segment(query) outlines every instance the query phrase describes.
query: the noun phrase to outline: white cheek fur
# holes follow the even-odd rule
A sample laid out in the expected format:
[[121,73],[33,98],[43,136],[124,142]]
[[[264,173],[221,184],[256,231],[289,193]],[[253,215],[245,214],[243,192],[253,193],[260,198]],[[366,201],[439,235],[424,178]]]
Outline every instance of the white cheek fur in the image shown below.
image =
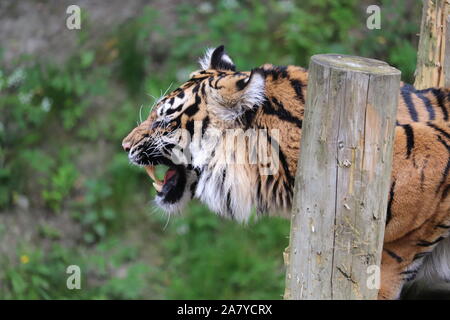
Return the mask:
[[265,76],[259,72],[254,72],[251,76],[240,97],[233,105],[227,105],[227,101],[223,98],[217,90],[210,89],[208,103],[209,108],[216,116],[225,121],[234,121],[242,116],[245,111],[261,105],[264,103],[265,97]]
[[[208,206],[211,210],[223,216],[231,217],[240,222],[245,222],[249,220],[254,201],[254,198],[251,179],[252,175],[248,164],[228,164],[224,161],[229,153],[226,149],[225,139],[219,139],[211,146],[215,153],[209,153],[209,158],[205,158],[206,153],[201,147],[196,150],[192,150],[193,160],[193,164],[201,164],[201,173],[196,190],[195,196]],[[237,154],[235,149],[234,154]]]

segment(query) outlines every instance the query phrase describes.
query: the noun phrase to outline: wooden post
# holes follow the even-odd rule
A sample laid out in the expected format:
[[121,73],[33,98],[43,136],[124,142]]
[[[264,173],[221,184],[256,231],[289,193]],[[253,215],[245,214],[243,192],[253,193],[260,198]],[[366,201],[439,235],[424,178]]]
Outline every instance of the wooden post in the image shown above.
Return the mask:
[[310,63],[307,98],[301,143],[299,163],[296,176],[287,269],[285,299],[376,299],[378,290],[367,287],[369,265],[380,265],[388,197],[390,185],[393,140],[401,72],[383,62],[371,59],[330,54],[312,56]]
[[450,33],[449,28],[450,18],[449,14],[450,6],[449,0],[423,0],[423,6],[422,17],[415,78],[414,86],[418,89],[424,89],[430,87],[450,87]]

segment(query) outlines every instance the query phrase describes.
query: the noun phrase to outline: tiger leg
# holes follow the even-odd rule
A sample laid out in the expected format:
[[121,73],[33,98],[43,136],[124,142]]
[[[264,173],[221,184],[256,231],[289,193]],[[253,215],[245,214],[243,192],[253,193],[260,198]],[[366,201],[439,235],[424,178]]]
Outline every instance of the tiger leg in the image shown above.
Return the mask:
[[406,237],[393,242],[384,244],[383,249],[381,267],[381,284],[378,296],[378,299],[399,299],[403,286],[405,283],[414,279],[423,261],[423,257],[427,255],[432,250],[422,247],[418,247],[411,242],[407,237]]
[[382,253],[381,270],[381,282],[380,289],[378,295],[378,299],[387,300],[398,299],[400,294],[403,283],[402,283],[400,274],[402,269],[397,257],[391,256],[386,252],[391,252],[389,249],[384,248]]
[[433,215],[423,224],[418,228],[411,231],[406,235],[392,242],[384,243],[381,266],[381,285],[379,293],[379,299],[399,299],[403,284],[414,279],[423,262],[423,258],[432,251],[435,246],[449,234],[449,208],[446,203],[442,203]]

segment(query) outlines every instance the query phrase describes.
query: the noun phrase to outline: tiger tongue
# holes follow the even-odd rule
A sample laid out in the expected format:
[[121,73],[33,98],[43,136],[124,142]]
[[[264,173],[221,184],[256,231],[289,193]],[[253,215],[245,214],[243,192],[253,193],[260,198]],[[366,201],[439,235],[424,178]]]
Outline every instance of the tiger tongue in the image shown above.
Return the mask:
[[176,174],[176,170],[174,169],[169,169],[166,173],[164,177],[164,182],[163,182],[164,184],[171,178]]

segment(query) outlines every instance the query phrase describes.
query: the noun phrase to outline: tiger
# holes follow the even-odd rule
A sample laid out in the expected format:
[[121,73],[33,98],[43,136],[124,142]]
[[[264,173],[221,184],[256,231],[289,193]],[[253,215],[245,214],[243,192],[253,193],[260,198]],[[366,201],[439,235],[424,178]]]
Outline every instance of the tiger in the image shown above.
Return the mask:
[[[251,216],[278,215],[289,218],[293,199],[295,177],[299,155],[308,79],[308,70],[298,66],[278,66],[266,64],[248,71],[238,71],[223,45],[213,49],[207,49],[204,56],[199,59],[200,69],[191,73],[187,82],[158,100],[146,119],[130,132],[122,141],[122,145],[131,163],[145,168],[154,181],[156,205],[169,214],[181,212],[192,199],[197,199],[219,215],[245,224]],[[399,299],[407,288],[412,292],[433,283],[443,286],[450,281],[450,242],[448,236],[450,228],[450,125],[448,121],[450,109],[450,90],[445,88],[416,89],[410,85],[401,82],[394,140],[393,163],[386,218],[386,225],[381,264],[381,282],[378,299]],[[267,172],[270,161],[250,161],[250,156],[261,140],[269,146],[266,150],[268,155],[277,154],[275,170]],[[259,130],[264,132],[250,143],[251,134],[243,139],[247,144],[225,143],[225,132]],[[168,167],[163,180],[157,178],[154,171],[156,165],[164,165]],[[224,161],[224,159],[235,159],[243,154],[241,161]]]

